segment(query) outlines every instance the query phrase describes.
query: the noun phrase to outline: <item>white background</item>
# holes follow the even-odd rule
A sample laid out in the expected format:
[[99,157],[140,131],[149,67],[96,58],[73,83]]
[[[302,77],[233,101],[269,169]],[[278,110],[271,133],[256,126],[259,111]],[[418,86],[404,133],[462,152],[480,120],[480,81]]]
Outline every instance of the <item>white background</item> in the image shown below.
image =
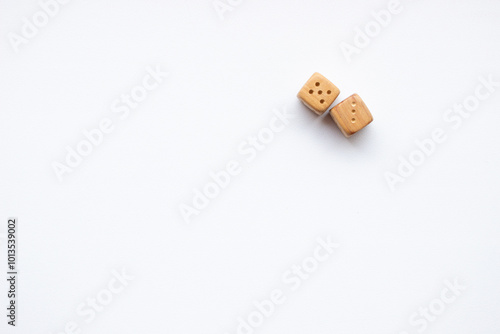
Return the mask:
[[[445,111],[473,94],[481,76],[500,79],[500,3],[496,1],[402,1],[403,10],[348,63],[340,48],[341,41],[352,44],[357,30],[373,20],[371,13],[387,8],[388,1],[283,1],[245,0],[220,19],[211,1],[74,1],[61,7],[58,14],[16,53],[9,42],[8,33],[20,34],[23,20],[41,9],[37,1],[0,1],[0,156],[0,206],[1,232],[5,237],[7,217],[19,217],[19,270],[18,327],[6,326],[6,279],[0,280],[1,333],[62,333],[67,322],[78,322],[82,333],[174,333],[235,334],[239,317],[245,318],[255,309],[252,303],[268,298],[273,289],[285,290],[287,299],[254,333],[379,334],[418,331],[407,319],[440,295],[446,280],[457,279],[468,288],[426,328],[425,333],[500,333],[500,260],[499,191],[500,88],[490,96],[456,129],[442,119]],[[296,93],[315,70],[323,74],[342,90],[335,104],[358,92],[375,116],[372,125],[346,140],[327,113],[319,118],[297,100]],[[231,159],[241,163],[242,172],[187,225],[181,216],[178,205],[191,205],[195,189],[202,189],[210,180],[209,172],[222,170]],[[82,130],[95,128],[106,116],[113,120],[116,128],[60,183],[51,164],[65,161],[66,145],[74,148],[84,138]],[[392,193],[385,179],[385,172],[397,172],[400,155],[407,158],[417,147],[414,141],[429,138],[435,128],[442,128],[448,138]],[[291,291],[281,277],[293,265],[313,254],[317,237],[337,240],[341,247],[296,291]],[[148,66],[161,68],[170,74],[124,121],[111,111],[112,102],[141,83]],[[275,109],[285,108],[296,116],[250,163],[236,148],[268,125]],[[89,324],[76,311],[77,306],[105,288],[117,269],[135,277]],[[6,260],[5,239],[0,239],[3,275]]]

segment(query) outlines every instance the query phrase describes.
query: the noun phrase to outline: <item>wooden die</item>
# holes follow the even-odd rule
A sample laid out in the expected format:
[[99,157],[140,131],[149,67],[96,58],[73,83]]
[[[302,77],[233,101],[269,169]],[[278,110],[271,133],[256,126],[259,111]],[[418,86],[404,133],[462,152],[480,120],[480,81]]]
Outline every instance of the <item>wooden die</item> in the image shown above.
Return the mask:
[[368,108],[361,98],[356,93],[338,104],[330,110],[330,115],[346,137],[349,137],[363,128],[373,121],[373,118]]
[[308,107],[317,114],[320,115],[324,113],[338,96],[340,92],[338,88],[321,74],[316,72],[309,79],[301,89],[297,95],[298,98]]

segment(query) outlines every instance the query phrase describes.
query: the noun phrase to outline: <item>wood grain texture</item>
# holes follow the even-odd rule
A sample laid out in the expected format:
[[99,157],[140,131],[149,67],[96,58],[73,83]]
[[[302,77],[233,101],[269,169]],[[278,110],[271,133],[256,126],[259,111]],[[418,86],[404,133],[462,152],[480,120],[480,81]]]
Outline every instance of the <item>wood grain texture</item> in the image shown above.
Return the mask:
[[358,94],[353,94],[330,110],[330,114],[345,136],[349,137],[363,128],[373,121],[373,117],[366,105]]
[[297,95],[298,98],[308,107],[317,114],[320,115],[324,113],[334,101],[340,93],[339,89],[331,82],[322,75],[316,72],[309,79],[301,89]]

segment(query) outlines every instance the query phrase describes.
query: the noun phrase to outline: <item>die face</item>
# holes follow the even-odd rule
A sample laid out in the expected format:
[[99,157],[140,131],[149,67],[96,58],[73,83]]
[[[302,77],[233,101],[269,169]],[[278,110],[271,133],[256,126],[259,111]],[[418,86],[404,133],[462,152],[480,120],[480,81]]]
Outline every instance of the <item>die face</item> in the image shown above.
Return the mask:
[[334,107],[330,112],[330,114],[345,136],[349,137],[363,128],[373,121],[373,118],[368,108],[361,98],[356,93]]
[[340,92],[338,88],[322,75],[318,73],[314,73],[300,90],[297,96],[304,104],[317,114],[320,115],[324,113],[338,96]]

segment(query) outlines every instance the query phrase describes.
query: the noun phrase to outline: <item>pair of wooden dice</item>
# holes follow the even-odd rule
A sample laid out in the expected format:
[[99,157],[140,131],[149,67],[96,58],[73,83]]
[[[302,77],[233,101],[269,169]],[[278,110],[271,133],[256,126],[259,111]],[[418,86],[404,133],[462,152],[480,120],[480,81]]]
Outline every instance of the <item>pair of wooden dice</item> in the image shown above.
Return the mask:
[[[330,115],[346,137],[349,137],[363,128],[374,120],[369,110],[359,95],[355,94],[349,97],[335,106],[330,111]],[[318,115],[323,114],[340,94],[340,90],[331,82],[319,73],[314,73],[298,93],[297,97],[308,107]]]

